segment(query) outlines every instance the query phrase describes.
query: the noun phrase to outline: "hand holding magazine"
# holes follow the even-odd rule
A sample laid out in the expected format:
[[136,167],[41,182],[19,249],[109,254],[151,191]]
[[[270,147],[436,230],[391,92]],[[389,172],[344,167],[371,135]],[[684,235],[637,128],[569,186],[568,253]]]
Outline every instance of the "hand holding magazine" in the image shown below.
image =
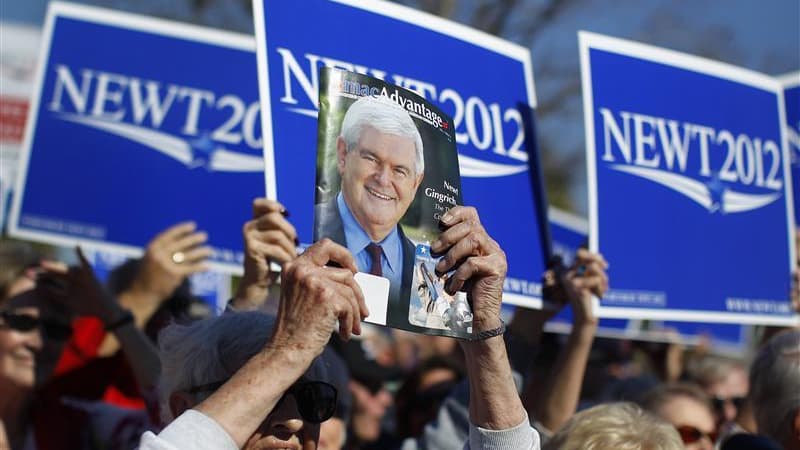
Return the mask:
[[320,75],[317,170],[314,240],[328,238],[348,248],[353,255],[360,271],[356,278],[364,294],[370,311],[369,322],[421,333],[468,338],[472,333],[472,313],[463,291],[449,296],[444,287],[449,274],[437,274],[435,268],[438,258],[430,253],[430,245],[440,234],[440,217],[451,208],[462,203],[459,167],[452,119],[429,102],[414,93],[369,76],[326,68],[322,68]]

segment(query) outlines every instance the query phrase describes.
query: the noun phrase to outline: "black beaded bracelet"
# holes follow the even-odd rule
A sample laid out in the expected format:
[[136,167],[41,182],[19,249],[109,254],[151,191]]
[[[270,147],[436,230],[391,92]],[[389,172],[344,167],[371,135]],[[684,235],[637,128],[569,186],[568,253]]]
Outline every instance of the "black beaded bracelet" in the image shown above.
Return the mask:
[[500,318],[501,325],[494,329],[482,331],[474,334],[466,338],[469,341],[480,341],[488,339],[496,336],[501,335],[506,331],[506,325],[504,321]]
[[104,327],[107,332],[112,332],[126,325],[134,323],[134,317],[132,313],[128,310],[122,310],[124,311],[123,315],[116,320],[108,324]]

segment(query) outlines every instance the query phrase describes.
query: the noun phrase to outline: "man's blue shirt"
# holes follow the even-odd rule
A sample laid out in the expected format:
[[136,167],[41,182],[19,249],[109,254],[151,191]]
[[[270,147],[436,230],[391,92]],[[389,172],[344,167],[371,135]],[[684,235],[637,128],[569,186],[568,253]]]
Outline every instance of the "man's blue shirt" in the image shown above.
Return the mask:
[[[341,218],[348,250],[354,255],[357,266],[360,271],[369,273],[372,261],[365,247],[372,242],[370,238],[357,221],[344,200],[342,192],[337,195],[337,203]],[[390,233],[381,242],[374,242],[382,247],[381,266],[383,277],[390,279],[390,298],[395,298],[399,295],[403,268],[403,247],[400,235],[396,225]]]

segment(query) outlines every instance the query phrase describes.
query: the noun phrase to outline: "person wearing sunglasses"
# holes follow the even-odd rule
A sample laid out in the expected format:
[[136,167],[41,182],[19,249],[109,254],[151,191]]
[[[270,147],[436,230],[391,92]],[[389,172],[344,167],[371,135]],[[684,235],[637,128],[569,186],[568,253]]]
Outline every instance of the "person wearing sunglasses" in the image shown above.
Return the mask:
[[[43,450],[54,448],[80,448],[85,430],[84,424],[71,420],[79,416],[85,419],[83,414],[77,413],[62,401],[66,397],[83,400],[81,385],[64,382],[64,375],[53,375],[54,369],[73,330],[70,324],[75,315],[95,316],[119,339],[139,385],[158,371],[157,354],[143,334],[132,326],[133,319],[100,285],[83,253],[78,248],[77,253],[80,264],[70,268],[63,264],[43,259],[26,244],[6,241],[0,241],[0,314],[0,448],[36,448]],[[63,422],[70,422],[68,428]]]
[[[712,405],[716,420],[718,429],[722,429],[737,421],[745,425],[753,420],[748,417],[739,417],[743,409],[749,388],[746,365],[739,361],[714,355],[704,355],[689,362],[687,369],[687,375],[690,381],[697,383],[711,397]],[[745,429],[752,428],[746,426]]]
[[59,321],[34,292],[38,267],[41,255],[29,246],[21,242],[1,241],[0,246],[0,448],[18,448],[31,439],[29,413],[34,390],[54,367],[61,347],[71,331],[67,322]]
[[714,417],[712,412],[709,398],[702,389],[692,383],[677,383],[659,386],[647,393],[642,402],[644,408],[673,425],[678,432],[686,450],[712,450],[717,439]]
[[[274,326],[245,326],[257,313],[232,313],[185,327],[172,326],[164,330],[161,337],[162,371],[161,394],[164,419],[176,418],[158,434],[146,432],[139,443],[142,450],[264,448],[306,450],[317,449],[319,421],[331,414],[325,404],[309,406],[309,398],[297,393],[307,391],[326,398],[320,387],[306,386],[309,382],[326,381],[317,378],[315,366],[334,329],[344,341],[361,332],[360,322],[369,314],[363,296],[353,277],[357,270],[353,257],[346,248],[327,239],[323,239],[283,266],[280,299]],[[447,290],[465,290],[472,302],[476,340],[461,342],[470,381],[469,436],[464,449],[489,449],[536,450],[540,448],[538,434],[531,426],[514,384],[502,334],[504,328],[500,316],[501,294],[507,266],[503,252],[484,230],[474,208],[455,207],[442,217],[443,232],[431,248],[444,256],[436,268],[439,272],[455,271]]]

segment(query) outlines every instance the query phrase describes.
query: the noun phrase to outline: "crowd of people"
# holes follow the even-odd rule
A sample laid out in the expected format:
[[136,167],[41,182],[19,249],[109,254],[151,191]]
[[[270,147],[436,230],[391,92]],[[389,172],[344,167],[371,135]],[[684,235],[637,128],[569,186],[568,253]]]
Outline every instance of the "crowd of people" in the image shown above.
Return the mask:
[[[568,266],[555,257],[542,277],[543,297],[552,307],[544,310],[518,309],[506,328],[500,309],[508,261],[498,243],[487,233],[475,208],[455,206],[439,218],[439,234],[429,245],[431,267],[422,267],[430,304],[435,290],[440,305],[410,312],[415,246],[400,226],[425,175],[422,139],[409,114],[396,104],[365,97],[355,102],[345,115],[336,151],[342,191],[317,207],[317,242],[298,254],[298,236],[282,204],[262,198],[254,200],[252,218],[243,227],[245,255],[242,280],[222,312],[193,297],[187,277],[208,269],[208,235],[191,222],[175,224],[152,239],[142,258],[121,264],[102,285],[79,247],[72,268],[21,242],[0,241],[0,449],[300,449],[304,450],[589,449],[690,450],[780,448],[800,450],[800,330],[770,330],[748,373],[746,361],[725,359],[700,351],[687,352],[677,344],[656,346],[596,338],[598,323],[592,303],[608,291],[607,260],[582,248]],[[390,280],[384,328],[363,322],[371,314],[356,276],[359,272]],[[408,318],[433,314],[444,328],[471,329],[457,339],[413,333]],[[564,307],[572,308],[572,329],[564,339],[543,333],[545,323]]]
[[[609,288],[604,257],[582,249],[568,268],[556,259],[543,275],[544,294],[551,303],[572,308],[574,323],[567,337],[543,333],[544,325],[557,311],[518,309],[502,334],[501,301],[506,262],[501,247],[486,233],[474,208],[455,207],[442,220],[443,235],[431,247],[447,261],[439,271],[458,270],[459,285],[447,288],[466,292],[474,312],[475,340],[421,335],[363,323],[369,312],[354,276],[358,269],[349,250],[326,238],[297,255],[297,235],[281,203],[259,198],[253,203],[253,218],[244,225],[245,273],[225,311],[215,311],[191,295],[186,277],[207,268],[207,236],[191,223],[177,224],[152,239],[142,259],[122,264],[102,286],[79,248],[75,267],[67,267],[30,244],[3,239],[0,249],[0,449],[222,449],[226,448],[353,449],[772,449],[800,449],[800,330],[766,328],[753,361],[729,359],[675,344],[651,344],[595,338],[598,322],[590,305]],[[282,266],[280,274],[270,269],[272,263]]]

